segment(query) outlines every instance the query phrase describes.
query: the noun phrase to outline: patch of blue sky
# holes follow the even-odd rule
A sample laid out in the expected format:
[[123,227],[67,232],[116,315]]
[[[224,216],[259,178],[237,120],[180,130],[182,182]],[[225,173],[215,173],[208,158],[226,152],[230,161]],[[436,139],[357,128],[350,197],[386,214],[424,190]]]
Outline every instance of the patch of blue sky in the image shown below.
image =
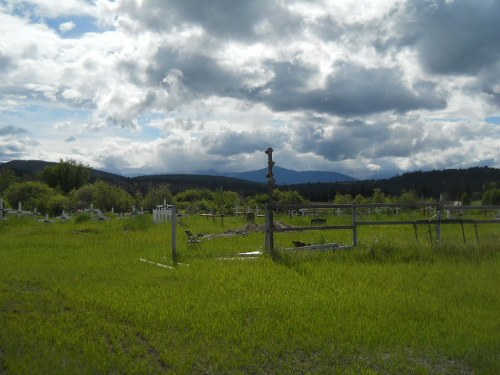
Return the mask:
[[500,125],[500,116],[491,116],[487,117],[483,120],[489,123],[496,124],[496,125]]
[[158,114],[154,114],[145,115],[140,117],[139,122],[142,128],[142,138],[146,140],[152,140],[156,139],[161,138],[164,133],[165,132],[157,127],[148,125],[152,122],[156,121],[160,121],[164,119],[164,115]]
[[[35,22],[39,22],[41,18],[36,15],[37,14],[36,9],[37,9],[36,5],[27,3],[17,3],[12,9],[12,14],[19,17],[24,18],[28,18],[32,21]],[[6,7],[10,8],[8,3],[9,2],[4,0],[0,0],[0,4]]]
[[87,33],[98,32],[102,32],[106,30],[99,26],[96,19],[92,17],[88,16],[66,16],[46,20],[46,24],[51,28],[57,32],[63,38],[77,38]]
[[50,129],[57,123],[66,121],[78,123],[86,123],[91,116],[91,111],[82,109],[68,108],[51,108],[41,105],[30,105],[23,108],[23,111],[19,111],[7,113],[0,113],[0,123],[7,123],[29,129],[29,130],[40,129]]

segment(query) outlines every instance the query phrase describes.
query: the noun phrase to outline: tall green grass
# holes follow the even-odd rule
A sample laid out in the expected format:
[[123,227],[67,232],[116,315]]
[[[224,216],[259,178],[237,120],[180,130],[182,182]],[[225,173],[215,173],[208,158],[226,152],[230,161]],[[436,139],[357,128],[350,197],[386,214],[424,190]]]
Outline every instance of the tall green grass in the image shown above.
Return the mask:
[[[0,373],[26,374],[67,373],[298,373],[393,373],[431,374],[452,373],[496,374],[500,371],[499,296],[500,285],[498,228],[494,225],[480,226],[481,244],[463,243],[459,228],[444,227],[443,240],[437,245],[423,239],[415,241],[413,229],[405,226],[362,227],[359,234],[361,244],[357,249],[323,252],[299,252],[280,250],[274,259],[268,256],[243,261],[235,258],[239,252],[263,249],[263,232],[203,240],[200,249],[189,248],[183,232],[187,228],[196,233],[220,233],[245,226],[244,219],[228,217],[223,222],[194,216],[183,218],[178,227],[178,249],[181,265],[168,269],[141,262],[139,257],[171,265],[171,224],[153,225],[148,217],[99,221],[42,223],[17,219],[0,221]],[[303,239],[310,243],[351,243],[350,231],[310,231],[299,233],[277,233],[275,239],[279,249],[290,247],[292,239]],[[282,217],[279,221],[307,225],[307,219]],[[329,221],[346,219],[331,217]]]

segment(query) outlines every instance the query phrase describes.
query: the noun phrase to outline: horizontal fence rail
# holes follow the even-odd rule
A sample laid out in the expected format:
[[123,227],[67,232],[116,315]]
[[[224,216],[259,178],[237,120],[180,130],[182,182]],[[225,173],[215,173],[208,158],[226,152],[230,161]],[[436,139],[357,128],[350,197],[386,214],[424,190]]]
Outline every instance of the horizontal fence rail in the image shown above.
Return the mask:
[[[266,205],[266,233],[265,248],[267,252],[274,252],[274,243],[273,234],[276,232],[290,232],[324,230],[352,230],[353,234],[353,246],[358,246],[358,240],[357,226],[413,225],[415,229],[415,235],[418,240],[417,229],[418,225],[436,225],[436,241],[441,240],[441,225],[452,224],[461,224],[463,236],[465,242],[465,236],[463,226],[465,224],[473,224],[476,230],[477,241],[479,242],[479,237],[477,233],[477,224],[496,224],[500,223],[500,219],[472,219],[450,218],[446,216],[448,212],[455,211],[472,210],[482,212],[500,210],[500,206],[465,206],[444,204],[443,202],[420,202],[416,203],[386,203],[364,204],[329,204],[321,203],[313,204],[271,205]],[[301,211],[308,210],[308,213],[320,214],[325,212],[315,212],[315,210],[324,210],[327,209],[342,209],[351,211],[352,217],[352,225],[328,225],[278,228],[273,225],[273,216],[275,211]],[[428,219],[410,220],[363,221],[358,219],[359,209],[378,209],[376,208],[409,209],[424,209],[424,211],[432,209],[436,212],[433,217]]]

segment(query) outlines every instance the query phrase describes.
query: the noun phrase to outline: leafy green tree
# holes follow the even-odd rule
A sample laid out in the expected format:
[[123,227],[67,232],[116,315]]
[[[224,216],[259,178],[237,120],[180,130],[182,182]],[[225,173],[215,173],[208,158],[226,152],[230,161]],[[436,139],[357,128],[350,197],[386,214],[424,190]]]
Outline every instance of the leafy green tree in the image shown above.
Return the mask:
[[386,197],[385,199],[385,195],[380,188],[376,188],[373,190],[373,194],[371,199],[373,203],[385,203]]
[[419,201],[419,199],[416,195],[416,193],[412,190],[404,190],[398,199],[398,203],[415,203]]
[[19,182],[11,184],[4,192],[5,198],[9,202],[11,207],[15,208],[18,206],[18,202],[21,202],[23,209],[31,210],[36,208],[38,212],[44,213],[48,213],[49,204],[48,204],[52,196],[55,195],[55,191],[45,184],[37,181],[29,181],[25,182]]
[[351,204],[353,201],[352,196],[349,194],[343,194],[337,193],[335,196],[334,200],[334,204]]
[[92,184],[87,184],[77,189],[72,190],[69,195],[70,201],[70,209],[75,210],[89,208],[92,203],[93,203],[93,199],[95,191],[95,186]]
[[90,177],[90,167],[70,159],[65,161],[61,160],[57,165],[46,167],[43,172],[42,176],[49,186],[60,190],[65,193],[69,193],[73,189],[81,187],[89,181]]
[[117,212],[123,212],[127,211],[131,209],[134,203],[134,199],[128,192],[121,188],[110,184],[103,181],[99,181],[94,184],[94,192],[93,199],[94,207],[100,209],[109,211],[113,208]]
[[173,196],[169,186],[165,184],[166,185],[161,185],[157,187],[150,188],[143,200],[142,205],[145,211],[150,211],[158,205],[163,204],[164,200],[166,199],[167,204],[173,204],[174,202]]
[[63,211],[68,210],[68,209],[70,205],[70,199],[67,197],[61,194],[54,194],[49,198],[47,206],[47,211],[51,216],[61,215]]
[[15,174],[14,172],[8,169],[1,169],[0,172],[0,195],[4,191],[12,184],[19,181],[19,179]]
[[285,205],[302,204],[306,203],[306,199],[301,196],[295,189],[294,191],[290,191],[280,192],[277,203],[280,204]]
[[482,199],[482,204],[485,205],[500,205],[500,188],[492,188],[484,192]]
[[462,195],[462,199],[461,201],[463,206],[467,206],[471,205],[471,198],[469,193],[467,192],[466,192]]

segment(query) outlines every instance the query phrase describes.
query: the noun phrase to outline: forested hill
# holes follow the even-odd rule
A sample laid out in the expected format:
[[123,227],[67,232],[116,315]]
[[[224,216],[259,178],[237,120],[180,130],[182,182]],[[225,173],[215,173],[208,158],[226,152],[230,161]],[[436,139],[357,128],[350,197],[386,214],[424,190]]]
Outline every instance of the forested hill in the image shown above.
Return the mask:
[[387,195],[398,196],[404,191],[414,191],[418,196],[426,198],[438,198],[440,194],[444,194],[446,199],[453,200],[460,200],[466,191],[474,199],[480,199],[483,192],[494,184],[500,187],[500,169],[487,167],[473,167],[475,168],[409,172],[391,178],[379,180],[366,180],[342,183],[322,184],[323,183],[292,185],[286,188],[296,190],[310,201],[328,201],[333,199],[336,193],[356,195],[370,196],[375,188],[379,188]]
[[[150,187],[159,185],[168,184],[171,190],[174,194],[178,192],[193,188],[206,188],[212,190],[220,189],[233,191],[245,195],[250,195],[267,192],[266,184],[254,182],[236,178],[210,175],[180,174],[173,174],[151,175],[135,177],[130,178],[119,175],[90,168],[90,182],[101,180],[123,188],[132,194],[139,191],[144,195]],[[16,160],[0,164],[0,170],[7,169],[13,172],[23,180],[41,180],[42,171],[47,167],[56,165],[58,163],[35,160]]]
[[[485,167],[475,167],[467,169],[454,169],[431,171],[421,171],[405,173],[388,179],[376,180],[368,180],[328,183],[313,183],[279,186],[282,190],[296,190],[303,196],[312,201],[331,201],[337,193],[355,195],[371,196],[375,188],[380,188],[387,195],[398,196],[404,191],[414,191],[418,196],[426,198],[436,198],[441,194],[445,194],[447,200],[460,200],[465,191],[474,199],[481,199],[482,193],[494,184],[500,187],[500,169]],[[208,175],[170,174],[143,176],[130,178],[102,171],[91,169],[91,182],[102,180],[124,188],[132,194],[139,191],[143,194],[153,185],[169,184],[173,194],[190,188],[201,188],[230,190],[246,196],[266,192],[267,184],[254,182],[236,178]],[[24,180],[41,179],[41,173],[45,167],[57,164],[41,161],[12,161],[0,165],[0,170],[9,169]]]

